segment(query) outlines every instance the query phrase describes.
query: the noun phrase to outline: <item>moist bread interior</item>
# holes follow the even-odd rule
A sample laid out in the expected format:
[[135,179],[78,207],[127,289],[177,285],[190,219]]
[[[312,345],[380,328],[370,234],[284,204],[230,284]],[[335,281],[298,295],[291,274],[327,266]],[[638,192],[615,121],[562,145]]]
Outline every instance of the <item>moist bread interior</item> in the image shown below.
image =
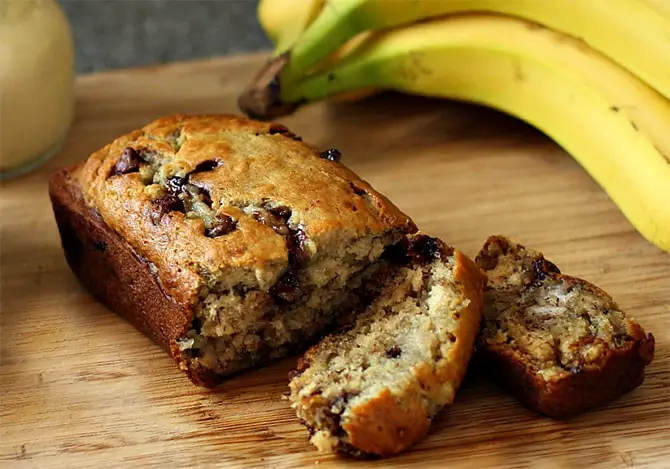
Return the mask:
[[234,230],[239,217],[247,217],[270,228],[285,239],[288,256],[288,266],[269,288],[262,289],[255,278],[247,275],[234,276],[234,270],[219,276],[201,269],[205,281],[199,292],[199,299],[195,306],[193,326],[177,344],[187,359],[217,373],[228,373],[251,366],[257,362],[284,355],[287,346],[297,343],[308,343],[313,337],[333,323],[343,312],[351,309],[358,300],[354,292],[359,286],[363,276],[375,270],[375,260],[379,258],[385,247],[401,239],[398,233],[365,236],[357,239],[337,239],[335,232],[329,241],[329,249],[323,249],[310,256],[309,241],[298,221],[294,220],[292,208],[267,198],[253,204],[234,204],[240,215],[236,218],[219,215],[202,189],[189,182],[189,175],[216,169],[215,163],[203,164],[187,175],[185,171],[170,164],[167,169],[149,153],[143,156],[151,162],[140,165],[140,170],[150,192],[159,200],[176,197],[174,187],[179,187],[177,197],[187,219],[202,219],[206,236],[224,236]]
[[281,292],[266,291],[243,285],[230,289],[219,287],[216,279],[202,289],[191,330],[177,344],[188,358],[218,373],[247,367],[258,361],[282,355],[286,346],[302,342],[306,345],[318,333],[334,323],[343,314],[355,306],[358,298],[353,292],[360,286],[362,279],[376,268],[374,261],[391,240],[391,235],[382,237],[373,236],[360,239],[349,245],[343,245],[335,252],[330,252],[322,258],[313,259],[308,266],[288,272],[289,286]]
[[[468,306],[469,300],[463,298],[462,289],[453,280],[454,261],[450,250],[438,260],[429,259],[439,249],[432,238],[425,237],[425,245],[417,251],[424,253],[402,267],[394,266],[380,271],[364,286],[367,292],[374,292],[375,298],[357,318],[354,326],[343,333],[325,338],[319,345],[306,355],[308,362],[300,365],[291,385],[291,399],[299,417],[310,429],[312,442],[322,451],[342,450],[355,454],[358,449],[348,446],[347,435],[342,426],[346,424],[355,408],[378,396],[385,388],[400,399],[411,389],[420,388],[425,415],[434,415],[442,404],[452,401],[456,391],[450,384],[421,388],[417,384],[416,365],[440,362],[456,346],[457,338],[450,332],[457,329],[459,312]],[[383,258],[397,257],[398,247],[391,247]],[[301,405],[303,401],[308,402],[316,395],[320,396],[319,405]]]
[[508,344],[526,355],[539,375],[546,380],[578,372],[584,367],[608,355],[607,350],[619,348],[626,340],[630,340],[626,317],[608,296],[588,288],[582,283],[547,274],[558,273],[558,268],[537,253],[521,247],[515,249],[507,248],[505,243],[498,244],[490,243],[488,252],[483,252],[476,261],[486,270],[492,288],[485,292],[485,302],[482,334],[479,340],[491,345]]
[[175,342],[188,368],[209,370],[218,378],[306,347],[358,301],[354,293],[364,276],[376,269],[377,261],[383,250],[417,228],[382,196],[339,162],[340,153],[332,149],[321,154],[281,125],[220,116],[176,116],[157,121],[109,145],[88,159],[79,180],[88,203],[153,266],[154,274],[169,295],[184,298],[193,314],[191,325]]

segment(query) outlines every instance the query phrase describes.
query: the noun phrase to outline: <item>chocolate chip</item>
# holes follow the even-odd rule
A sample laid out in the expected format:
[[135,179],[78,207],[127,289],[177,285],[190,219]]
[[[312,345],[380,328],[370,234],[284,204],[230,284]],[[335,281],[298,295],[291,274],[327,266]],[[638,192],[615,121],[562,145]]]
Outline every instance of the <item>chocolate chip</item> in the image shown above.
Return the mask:
[[235,230],[237,223],[232,217],[225,215],[218,215],[216,219],[215,225],[205,230],[205,235],[208,237],[213,238],[227,234]]
[[178,194],[186,190],[186,186],[188,182],[187,178],[183,178],[178,176],[174,176],[166,180],[166,187],[168,191],[172,194]]
[[401,356],[401,348],[397,345],[393,345],[393,346],[386,350],[385,354],[387,358],[395,359]]
[[437,239],[426,235],[420,235],[409,239],[405,238],[399,242],[386,248],[382,257],[393,264],[404,265],[413,262],[423,265],[428,264],[434,260],[442,257],[452,255],[453,249],[443,245],[443,243]]
[[154,223],[158,223],[164,215],[171,211],[176,211],[185,212],[185,208],[182,200],[174,195],[167,195],[158,199],[154,200],[153,205],[154,210],[152,214],[152,219]]
[[449,256],[450,252],[445,252],[446,248],[438,239],[425,235],[421,235],[415,237],[408,241],[403,241],[397,245],[401,248],[405,248],[405,252],[406,260],[415,262],[419,264],[427,264],[439,258],[444,254]]
[[197,333],[195,334],[201,334],[202,326],[202,321],[199,317],[194,317],[191,324],[192,329]]
[[417,259],[421,263],[428,263],[431,261],[440,257],[441,249],[442,247],[440,242],[435,238],[427,236],[420,236],[413,241],[411,248],[411,255]]
[[409,258],[407,254],[408,247],[409,245],[406,239],[404,239],[399,242],[395,244],[387,246],[382,254],[381,258],[393,264],[403,265],[409,262]]
[[307,238],[302,228],[293,229],[288,226],[288,221],[292,215],[292,211],[289,207],[281,206],[267,208],[268,202],[265,201],[261,204],[262,210],[254,212],[252,216],[256,221],[270,227],[279,234],[286,237],[287,248],[289,252],[289,263],[293,266],[297,267],[303,264],[305,260],[306,254],[304,250],[304,243]]
[[339,150],[332,148],[325,151],[320,154],[320,158],[328,160],[328,161],[339,162],[341,159],[342,154]]
[[124,150],[120,158],[116,164],[113,171],[113,175],[120,175],[127,174],[133,172],[138,172],[142,161],[141,157],[135,149],[128,147],[124,149]]
[[199,358],[201,353],[200,354],[200,349],[194,348],[190,349],[188,349],[191,358]]
[[559,268],[555,265],[542,257],[541,257],[533,263],[533,278],[532,283],[536,285],[540,284],[548,275],[555,274],[560,274]]
[[172,195],[168,195],[157,199],[154,202],[154,206],[155,206],[166,211],[184,211],[184,206],[183,201],[176,196]]
[[305,263],[307,255],[304,246],[307,237],[303,229],[299,226],[297,229],[289,227],[288,222],[292,214],[291,209],[285,206],[268,207],[269,200],[264,200],[261,206],[261,210],[252,213],[252,217],[260,223],[270,227],[277,233],[285,237],[286,247],[287,245],[289,268],[275,284],[271,289],[271,293],[279,303],[290,303],[294,302],[298,294],[299,288],[296,271]]
[[289,235],[289,229],[286,223],[286,221],[270,212],[265,210],[253,212],[252,216],[255,220],[262,224],[270,227],[277,233],[283,236]]
[[278,134],[292,139],[296,141],[302,141],[302,138],[296,135],[292,132],[286,127],[278,124],[275,124],[270,127],[269,131],[269,135],[274,135]]
[[280,206],[269,209],[269,210],[272,214],[286,221],[290,219],[292,213],[291,209],[285,206]]
[[200,198],[200,200],[211,208],[213,204],[213,202],[211,198],[209,190],[204,188],[199,188],[198,190],[198,194]]
[[289,270],[271,287],[270,292],[275,298],[279,300],[279,303],[290,303],[294,302],[299,292],[298,280],[295,274],[292,270]]
[[194,174],[204,172],[210,171],[221,165],[222,163],[221,161],[212,159],[213,160],[207,160],[199,163],[195,168],[190,174]]
[[289,235],[286,240],[289,254],[289,263],[297,268],[301,266],[307,261],[307,254],[305,250],[305,242],[307,237],[303,229],[299,228],[295,230],[291,229]]

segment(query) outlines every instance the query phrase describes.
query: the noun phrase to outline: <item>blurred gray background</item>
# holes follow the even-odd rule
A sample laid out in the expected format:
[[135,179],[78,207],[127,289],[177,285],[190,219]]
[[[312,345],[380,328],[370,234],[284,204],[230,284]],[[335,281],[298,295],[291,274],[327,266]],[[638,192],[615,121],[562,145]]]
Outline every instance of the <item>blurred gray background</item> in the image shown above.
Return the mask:
[[119,68],[163,63],[173,61],[205,58],[235,53],[252,52],[270,48],[271,44],[262,31],[256,17],[258,0],[58,0],[70,20],[75,40],[77,57],[77,72],[84,73]]

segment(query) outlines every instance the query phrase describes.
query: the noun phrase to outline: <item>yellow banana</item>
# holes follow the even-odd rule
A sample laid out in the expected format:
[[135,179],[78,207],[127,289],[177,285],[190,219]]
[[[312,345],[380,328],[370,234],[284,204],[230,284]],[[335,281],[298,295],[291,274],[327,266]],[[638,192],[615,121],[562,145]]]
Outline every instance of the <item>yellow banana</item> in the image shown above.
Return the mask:
[[[278,56],[287,51],[296,41],[304,31],[319,14],[326,0],[261,0],[258,7],[258,18],[263,30],[275,46],[273,56]],[[314,70],[331,66],[357,48],[369,34],[364,32],[349,40],[314,67]],[[376,89],[355,90],[332,98],[333,101],[352,102],[360,100],[377,93]]]
[[[668,20],[670,20],[670,2],[667,0],[644,0],[649,6],[659,14]],[[669,39],[670,41],[670,36]]]
[[388,0],[328,0],[319,14],[290,49],[290,58],[281,72],[280,83],[296,80],[307,74],[311,68],[351,38],[363,31],[390,28],[428,18],[458,13],[485,12],[497,13],[526,19],[578,38],[609,57],[653,87],[670,99],[670,20],[658,12],[668,0],[645,0],[660,5],[657,12],[642,0]]
[[321,11],[325,0],[261,0],[258,6],[257,15],[262,28],[275,47],[275,55],[279,55],[291,47]]
[[336,65],[304,80],[281,88],[281,97],[284,102],[307,103],[351,90],[372,86],[429,96],[463,100],[496,108],[528,122],[552,138],[574,157],[603,188],[642,235],[661,249],[670,252],[670,118],[670,102],[630,73],[576,39],[515,18],[481,14],[438,19],[375,35]]

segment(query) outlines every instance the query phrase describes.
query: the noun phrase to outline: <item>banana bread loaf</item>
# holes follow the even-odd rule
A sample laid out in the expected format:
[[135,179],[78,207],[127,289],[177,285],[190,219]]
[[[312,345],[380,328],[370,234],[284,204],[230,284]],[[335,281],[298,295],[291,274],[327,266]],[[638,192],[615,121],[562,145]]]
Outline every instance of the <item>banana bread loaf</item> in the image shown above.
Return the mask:
[[607,403],[643,383],[645,367],[651,363],[654,355],[654,338],[622,311],[608,294],[584,280],[561,274],[558,268],[539,253],[500,236],[491,236],[475,259],[488,276],[481,336],[477,340],[477,354],[487,371],[491,373],[529,408],[555,418],[566,417]]
[[473,261],[434,238],[423,235],[416,235],[388,250],[382,258],[389,263],[363,286],[372,299],[351,328],[328,336],[312,348],[301,358],[289,384],[291,404],[300,420],[311,432],[310,440],[320,451],[367,455],[390,456],[406,449],[421,439],[427,433],[432,418],[443,406],[452,402],[466,371],[480,324],[485,277]]
[[411,220],[389,201],[340,163],[338,150],[317,151],[283,126],[223,115],[179,115],[162,118],[115,140],[79,165],[56,172],[50,180],[50,194],[67,261],[84,286],[99,299],[167,349],[195,383],[214,386],[233,373],[277,358],[309,344],[357,300],[352,293],[366,273],[373,272],[383,250],[417,229]]

